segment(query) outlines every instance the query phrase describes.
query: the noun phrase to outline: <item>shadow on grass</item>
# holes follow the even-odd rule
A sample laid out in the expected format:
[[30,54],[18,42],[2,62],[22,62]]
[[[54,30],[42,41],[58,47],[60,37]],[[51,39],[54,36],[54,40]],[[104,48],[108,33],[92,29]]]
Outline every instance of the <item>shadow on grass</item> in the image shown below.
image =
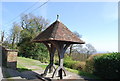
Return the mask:
[[[30,69],[24,68],[20,68],[14,69],[3,67],[2,70],[3,78],[5,78],[1,81],[9,81],[9,80],[5,80],[7,79],[11,79],[10,80],[11,81],[12,81],[16,80],[15,81],[19,80],[20,81],[24,80],[25,81],[29,81],[27,80],[33,81],[37,79],[39,80],[37,81],[51,81],[51,79],[49,78],[45,78],[43,77],[39,74],[35,72]],[[41,72],[41,74],[42,74],[42,73]]]
[[33,71],[31,69],[23,68],[17,68],[17,71],[21,72],[26,71]]

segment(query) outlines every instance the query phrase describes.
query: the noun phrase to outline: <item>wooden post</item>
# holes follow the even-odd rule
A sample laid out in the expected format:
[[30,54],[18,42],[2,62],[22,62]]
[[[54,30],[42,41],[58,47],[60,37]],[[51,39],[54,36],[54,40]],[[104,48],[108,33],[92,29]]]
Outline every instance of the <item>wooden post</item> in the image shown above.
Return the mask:
[[44,42],[44,43],[48,49],[49,51],[50,58],[50,62],[48,66],[46,68],[43,74],[40,75],[45,76],[46,76],[49,69],[49,73],[53,72],[53,67],[55,70],[55,66],[53,65],[54,61],[54,54],[56,50],[56,49],[53,45],[53,44],[48,43]]
[[63,66],[63,60],[64,62],[63,58],[64,60],[64,55],[67,48],[69,47],[70,43],[60,42],[56,42],[58,41],[54,42],[56,41],[52,42],[51,41],[52,45],[53,43],[56,48],[58,52],[59,60],[59,66],[58,67],[54,72],[52,76],[52,79],[57,73],[57,71],[60,77],[60,79],[63,79],[62,74],[63,71],[65,76],[66,76],[65,69]]

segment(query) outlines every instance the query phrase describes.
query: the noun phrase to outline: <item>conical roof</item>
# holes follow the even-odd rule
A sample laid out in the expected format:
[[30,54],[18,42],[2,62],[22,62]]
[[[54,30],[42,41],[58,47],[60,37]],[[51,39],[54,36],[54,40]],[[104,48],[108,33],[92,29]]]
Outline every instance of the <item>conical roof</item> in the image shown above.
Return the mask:
[[47,41],[45,42],[54,41],[58,41],[69,42],[75,44],[84,44],[84,42],[69,30],[65,25],[60,22],[61,21],[56,20],[55,22],[51,24],[48,28],[39,34],[38,36],[33,39],[33,42],[42,42]]

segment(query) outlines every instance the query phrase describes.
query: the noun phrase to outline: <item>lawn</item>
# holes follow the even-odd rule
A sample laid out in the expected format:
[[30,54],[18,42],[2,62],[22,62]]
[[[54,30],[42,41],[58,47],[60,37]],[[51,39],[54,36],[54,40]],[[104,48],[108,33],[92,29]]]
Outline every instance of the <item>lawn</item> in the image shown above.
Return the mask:
[[[41,61],[36,60],[23,57],[18,57],[17,60],[18,60],[17,64],[17,68],[21,69],[21,71],[24,70],[22,71],[29,70],[33,70],[31,71],[36,70],[38,69],[29,69],[27,68],[33,66],[37,66],[37,67],[45,69],[47,65],[47,64],[39,62]],[[65,67],[65,69],[71,72],[78,74],[79,72],[80,71],[76,70]],[[57,65],[56,64],[56,66],[57,66]]]
[[[22,72],[23,71],[33,71],[41,69],[39,68],[45,69],[48,64],[44,63],[39,62],[41,61],[36,60],[23,57],[18,57],[17,60],[18,60],[17,65],[18,71]],[[97,79],[99,78],[91,74],[83,72],[84,71],[80,71],[78,70],[72,69],[65,67],[66,70],[71,72],[74,73],[78,74],[79,75],[88,77],[96,79]],[[37,68],[29,68],[33,66],[34,66]],[[57,65],[56,64],[56,66],[57,66]]]
[[[17,58],[17,68],[20,68],[18,69],[19,71],[31,70],[34,71],[34,70],[39,70],[39,68],[42,68],[45,69],[45,67],[47,66],[46,64],[42,63],[40,61],[37,60],[26,58],[25,57],[19,57]],[[32,66],[35,66],[36,68],[31,68]],[[29,69],[30,68],[30,69]]]

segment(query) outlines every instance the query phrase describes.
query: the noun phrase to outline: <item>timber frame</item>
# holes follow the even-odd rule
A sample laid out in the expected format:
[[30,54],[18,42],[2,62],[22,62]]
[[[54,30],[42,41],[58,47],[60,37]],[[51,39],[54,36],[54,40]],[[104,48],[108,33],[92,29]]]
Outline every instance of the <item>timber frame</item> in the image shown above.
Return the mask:
[[[49,73],[51,73],[52,71],[53,73],[52,77],[53,79],[58,72],[60,79],[63,79],[62,72],[64,72],[64,76],[66,76],[65,68],[63,66],[64,55],[66,50],[70,45],[70,43],[55,41],[50,41],[50,43],[44,42],[43,42],[45,46],[46,44],[46,46],[49,51],[50,59],[50,63],[49,64],[46,68],[43,74],[40,75],[45,76],[46,76],[49,69]],[[54,65],[54,64],[54,55],[57,48],[59,60],[59,65],[56,69]],[[53,70],[53,68],[54,70],[55,68],[54,73]]]
[[[63,72],[65,77],[66,75],[65,68],[63,67],[64,57],[65,52],[70,45],[73,44],[84,44],[85,42],[83,41],[72,32],[61,22],[60,22],[57,17],[57,20],[54,22],[47,28],[37,36],[33,39],[33,42],[39,43],[43,43],[47,48],[49,52],[50,60],[50,62],[46,68],[43,74],[40,75],[45,76],[46,76],[49,70],[49,73],[53,72],[52,77],[53,78],[58,74],[61,80],[62,78],[63,80],[63,74],[62,76]],[[58,53],[59,60],[59,64],[57,68],[55,68],[54,63],[54,59],[55,51],[59,52]]]
[[46,76],[49,69],[49,73],[53,72],[53,67],[55,70],[54,61],[54,54],[56,50],[56,49],[53,44],[47,43],[48,42],[43,42],[44,44],[47,48],[49,52],[50,58],[50,62],[48,66],[46,68],[43,74],[40,75],[45,76]]

